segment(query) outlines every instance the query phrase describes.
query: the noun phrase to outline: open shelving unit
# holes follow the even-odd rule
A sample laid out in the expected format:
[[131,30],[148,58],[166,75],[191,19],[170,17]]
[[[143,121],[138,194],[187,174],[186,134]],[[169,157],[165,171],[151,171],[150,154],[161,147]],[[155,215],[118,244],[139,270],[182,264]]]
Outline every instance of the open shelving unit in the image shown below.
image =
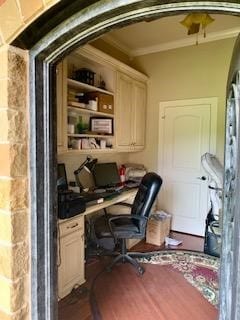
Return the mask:
[[96,116],[101,116],[109,118],[114,118],[114,114],[110,114],[102,112],[90,110],[85,108],[76,107],[72,106],[68,106],[68,111],[72,111],[78,113],[87,114],[91,116],[91,115]]
[[[91,127],[90,122],[91,118],[112,119],[112,128],[114,131],[115,125],[114,107],[115,89],[115,80],[116,76],[115,71],[103,62],[89,58],[85,53],[80,50],[69,56],[67,60],[67,77],[66,81],[67,89],[67,112],[68,124],[74,124],[74,132],[72,130],[67,130],[68,152],[91,153],[95,152],[100,153],[113,152],[115,149],[115,133],[109,134],[91,132]],[[73,79],[76,70],[82,69],[83,68],[90,70],[94,73],[94,85]],[[112,111],[108,108],[108,112],[104,112],[100,107],[100,102],[99,95],[102,97],[108,95],[113,102]],[[96,101],[96,106],[91,106],[89,102],[84,102],[96,93],[97,97],[92,99]],[[82,95],[84,101],[75,99],[74,98],[75,92],[78,95]],[[99,79],[104,79],[105,87],[104,89],[99,87],[100,81]],[[101,148],[101,141],[105,139],[107,147],[105,148]],[[82,130],[77,127],[80,122],[80,125],[85,129]],[[77,146],[82,148],[80,149],[71,149]],[[93,149],[88,149],[88,140],[89,142],[89,146]],[[81,139],[79,143],[73,140],[78,140]],[[77,119],[75,123],[74,117]],[[100,148],[96,148],[98,144]]]
[[72,88],[84,90],[86,92],[90,92],[95,91],[103,93],[110,95],[114,95],[114,93],[100,88],[95,86],[90,85],[76,80],[69,78],[68,77],[67,82],[68,86]]
[[[70,154],[80,154],[78,153],[85,154],[106,153],[115,153],[117,150],[114,148],[97,149],[80,149],[82,150],[70,149],[70,147],[67,151],[63,152],[62,153],[67,154],[65,153]],[[61,153],[60,151],[59,154],[61,154]]]
[[[145,145],[145,130],[147,86],[148,77],[136,70],[93,47],[87,45],[80,48],[71,54],[60,63],[57,68],[57,106],[58,118],[57,133],[58,153],[69,153],[67,152],[81,153],[132,152],[143,150]],[[75,141],[71,145],[71,139],[91,139],[91,146],[93,147],[92,139],[97,139],[96,143],[103,148],[101,150],[95,145],[96,150],[86,149],[85,141]],[[106,144],[108,148],[104,148],[104,144],[101,139],[106,140]],[[97,134],[99,131],[108,133],[108,135]],[[111,121],[99,121],[99,119],[111,119]],[[82,74],[83,69],[87,71],[87,74]],[[73,117],[71,122],[70,119],[71,115]],[[72,147],[79,148],[72,150]]]
[[69,137],[82,138],[84,137],[89,138],[109,138],[114,137],[113,135],[101,134],[88,134],[82,133],[84,134],[68,134]]

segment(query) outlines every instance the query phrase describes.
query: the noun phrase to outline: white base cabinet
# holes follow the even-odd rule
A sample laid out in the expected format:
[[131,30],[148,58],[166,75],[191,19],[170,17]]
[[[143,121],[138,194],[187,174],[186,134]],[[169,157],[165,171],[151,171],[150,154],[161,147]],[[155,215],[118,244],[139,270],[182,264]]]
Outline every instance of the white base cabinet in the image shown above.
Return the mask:
[[60,299],[61,299],[70,293],[74,286],[78,286],[85,282],[84,271],[84,215],[74,219],[68,219],[66,222],[64,221],[59,224],[59,255],[58,260],[59,264],[58,271],[58,295]]

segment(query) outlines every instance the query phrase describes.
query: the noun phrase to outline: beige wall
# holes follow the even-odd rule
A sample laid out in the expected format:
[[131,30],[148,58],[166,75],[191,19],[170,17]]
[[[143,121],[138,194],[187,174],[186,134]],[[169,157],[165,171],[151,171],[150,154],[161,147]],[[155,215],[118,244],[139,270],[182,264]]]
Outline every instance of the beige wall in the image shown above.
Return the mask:
[[145,163],[150,170],[157,170],[158,144],[159,114],[159,103],[163,101],[187,99],[207,97],[218,97],[217,141],[217,155],[221,161],[223,161],[224,147],[225,96],[227,76],[232,52],[234,44],[234,39],[226,39],[196,46],[186,47],[147,55],[136,58],[133,64],[140,70],[147,74],[150,78],[149,82],[148,95],[147,123],[146,146],[144,152],[130,155],[130,160]]
[[[58,162],[61,163],[65,163],[68,180],[71,181],[69,180],[75,181],[74,175],[73,173],[80,165],[86,158],[86,155],[79,155],[68,153],[70,154],[64,154],[58,155]],[[97,158],[99,162],[115,162],[119,165],[128,162],[128,153],[114,153],[106,154],[108,153],[104,154],[91,154],[93,158]],[[80,177],[81,183],[82,181],[84,188],[86,185],[86,187],[90,186],[91,182],[89,179],[90,175],[83,171],[82,170]]]

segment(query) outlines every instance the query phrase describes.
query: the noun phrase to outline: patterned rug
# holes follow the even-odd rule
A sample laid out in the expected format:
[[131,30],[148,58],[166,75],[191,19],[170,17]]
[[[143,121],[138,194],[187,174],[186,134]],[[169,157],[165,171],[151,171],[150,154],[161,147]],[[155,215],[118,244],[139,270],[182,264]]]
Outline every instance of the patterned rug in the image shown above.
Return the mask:
[[216,307],[218,306],[218,287],[219,281],[218,279],[220,262],[219,258],[213,257],[202,253],[187,251],[174,250],[170,251],[161,251],[139,259],[137,260],[141,263],[147,263],[165,265],[170,265],[177,271],[183,274],[183,275],[188,282],[200,291],[205,298],[212,304]]

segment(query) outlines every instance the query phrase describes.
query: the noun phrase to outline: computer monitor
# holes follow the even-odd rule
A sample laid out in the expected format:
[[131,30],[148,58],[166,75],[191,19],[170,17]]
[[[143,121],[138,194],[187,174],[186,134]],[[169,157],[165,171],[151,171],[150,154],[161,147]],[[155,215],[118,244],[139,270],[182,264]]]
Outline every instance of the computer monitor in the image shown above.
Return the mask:
[[112,162],[108,163],[97,163],[94,168],[93,173],[94,180],[96,188],[97,187],[109,187],[114,186],[120,183],[120,178],[118,172],[117,164],[115,162]]
[[68,185],[66,172],[65,165],[64,163],[60,163],[58,164],[58,168],[57,185],[57,189],[60,190],[66,190],[68,189]]

